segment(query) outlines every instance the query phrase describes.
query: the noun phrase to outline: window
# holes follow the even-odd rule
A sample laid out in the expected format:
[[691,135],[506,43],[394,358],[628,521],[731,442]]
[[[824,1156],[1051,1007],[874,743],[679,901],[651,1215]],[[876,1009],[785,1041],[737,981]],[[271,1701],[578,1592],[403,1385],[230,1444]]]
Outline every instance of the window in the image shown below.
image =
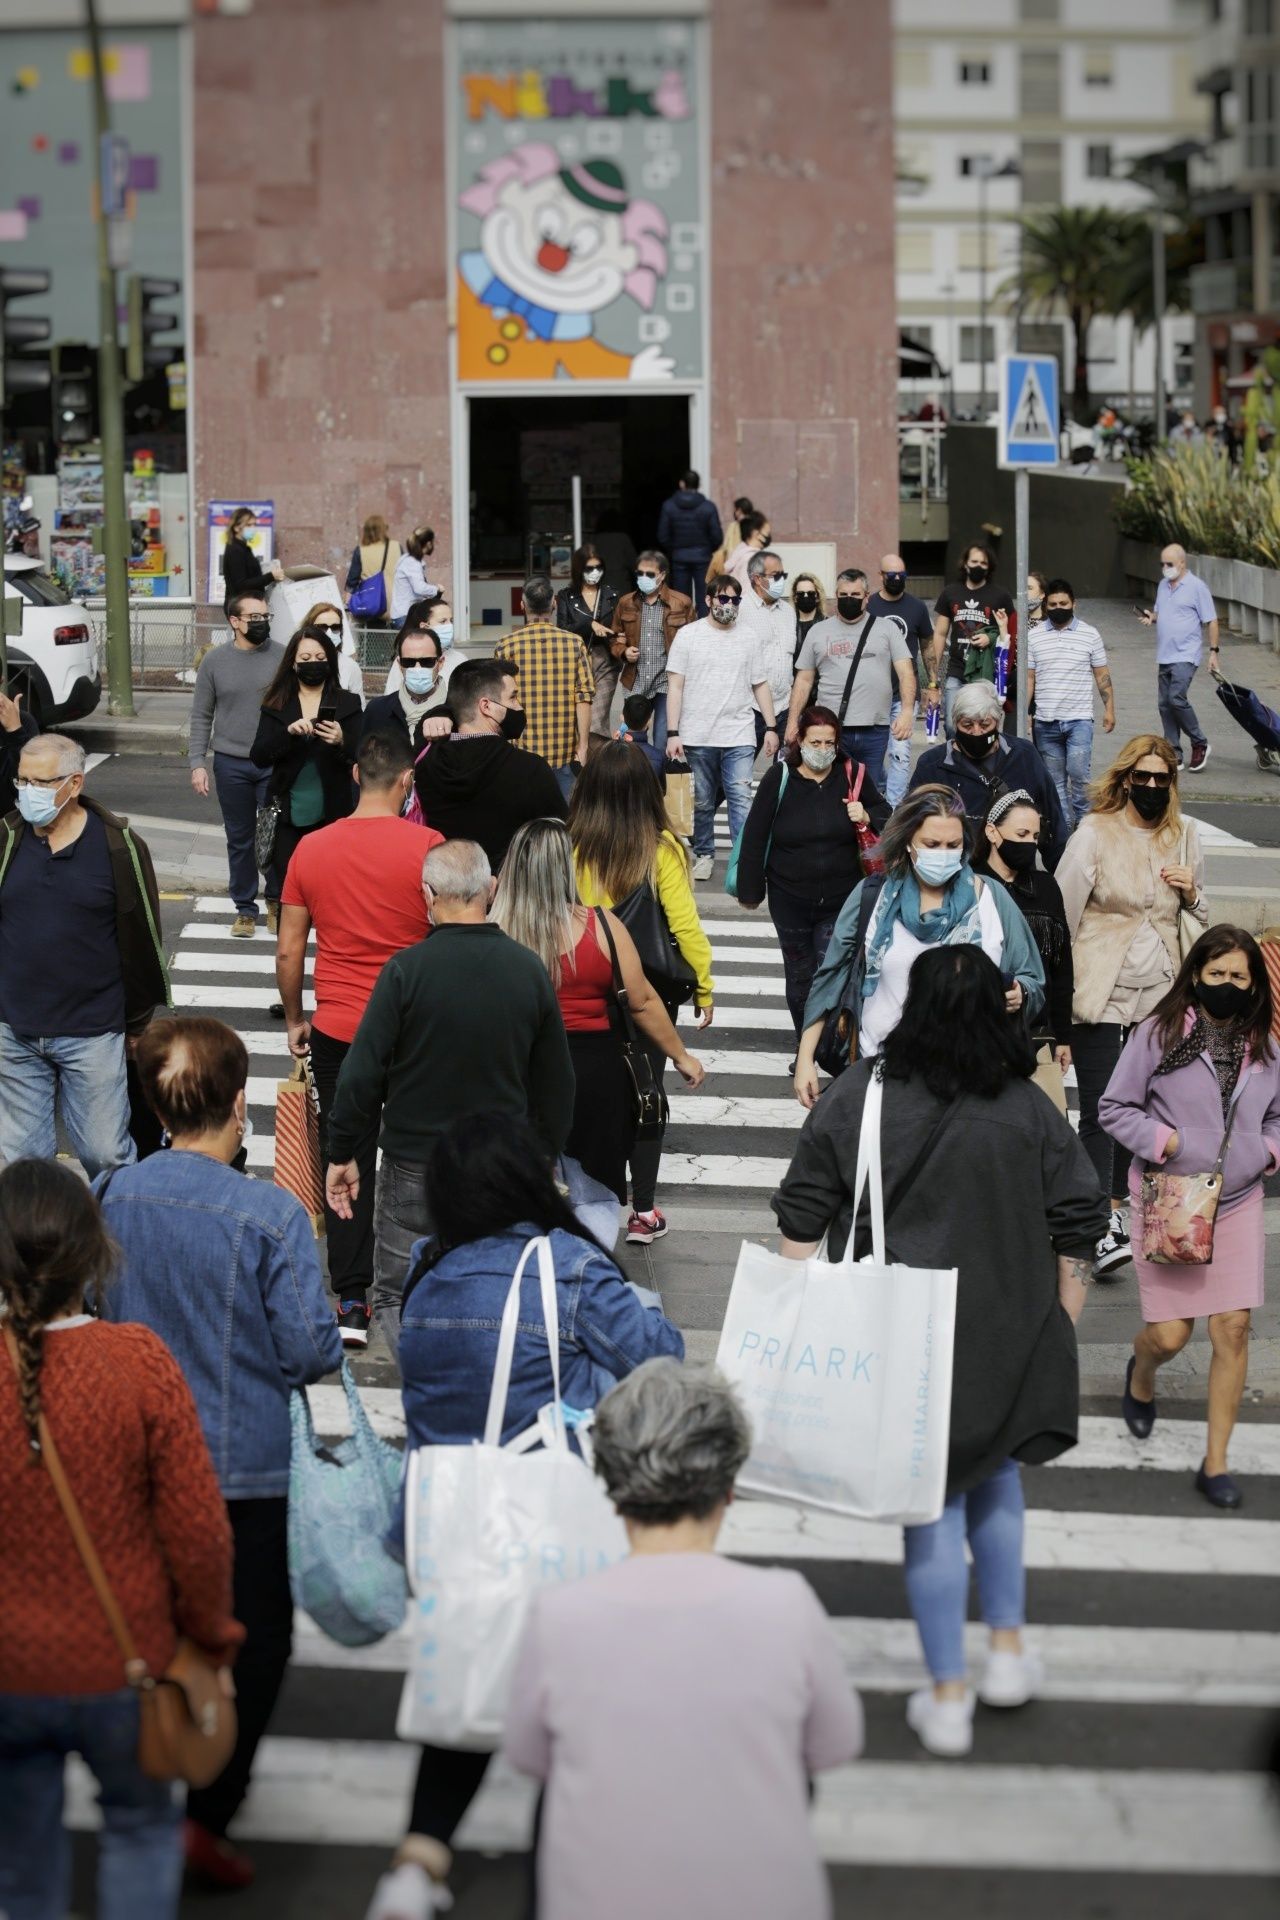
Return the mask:
[[1023,204],[1029,206],[1061,204],[1063,198],[1062,183],[1062,146],[1060,141],[1027,141],[1022,142],[1021,157],[1022,187]]
[[985,265],[988,270],[994,269],[999,263],[997,236],[993,226],[989,224],[985,229],[973,228],[961,228],[957,235],[957,269],[963,271],[977,271],[982,263],[980,253],[980,241],[985,230]]
[[1057,47],[1029,46],[1020,50],[1020,109],[1023,117],[1058,118],[1061,112],[1061,72],[1060,53]]
[[989,84],[991,80],[991,66],[989,61],[985,59],[964,58],[959,61],[959,80],[962,85],[982,85]]
[[1057,22],[1059,18],[1059,0],[1021,0],[1020,13],[1022,22]]
[[912,341],[921,346],[932,350],[934,342],[934,327],[932,323],[920,323],[912,321],[900,329],[907,333]]
[[899,192],[909,196],[921,194],[931,184],[933,172],[933,158],[931,148],[926,142],[898,142],[895,151],[895,181]]
[[[989,364],[995,357],[995,328],[989,324],[983,328],[975,324],[962,324],[959,328],[959,343],[958,356],[960,361],[976,365],[984,357]],[[983,350],[982,335],[985,335],[985,354]]]
[[926,226],[900,226],[897,234],[896,261],[897,271],[901,273],[930,273],[933,268],[933,229]]
[[1086,149],[1086,173],[1090,179],[1104,179],[1112,176],[1112,148],[1110,143],[1089,143]]
[[931,83],[931,47],[927,44],[907,43],[898,43],[895,48],[895,86],[900,87],[928,87]]
[[1246,0],[1244,30],[1246,37],[1268,39],[1272,37],[1276,30],[1276,13],[1274,0]]
[[961,177],[977,178],[993,171],[996,163],[993,155],[987,154],[966,154],[958,156],[958,172]]
[[1063,336],[1061,324],[1053,321],[1033,322],[1024,320],[1019,327],[1017,350],[1024,353],[1053,355],[1060,358],[1063,350]]
[[1114,77],[1112,50],[1108,47],[1085,48],[1084,56],[1083,75],[1085,85],[1091,87],[1112,86]]

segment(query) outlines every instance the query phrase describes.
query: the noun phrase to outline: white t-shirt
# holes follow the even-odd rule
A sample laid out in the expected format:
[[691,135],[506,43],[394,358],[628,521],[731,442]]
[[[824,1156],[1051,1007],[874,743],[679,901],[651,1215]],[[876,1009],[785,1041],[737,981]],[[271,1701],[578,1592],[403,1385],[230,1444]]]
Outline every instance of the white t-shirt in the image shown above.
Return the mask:
[[761,602],[748,580],[743,596],[737,624],[755,631],[768,666],[768,676],[776,714],[785,714],[789,703],[794,675],[794,658],[797,646],[796,610],[786,600]]
[[[919,941],[900,920],[895,926],[888,950],[883,956],[880,975],[874,992],[863,1008],[859,1038],[859,1057],[872,1057],[878,1054],[885,1039],[899,1024],[905,1004],[911,968],[921,954],[930,950],[930,945]],[[1004,937],[1003,926],[989,885],[983,887],[978,901],[982,950],[999,966],[1003,953]],[[868,943],[874,934],[877,914],[882,910],[878,907],[873,911],[868,931]]]
[[1046,621],[1033,626],[1028,637],[1028,664],[1035,677],[1036,719],[1042,721],[1066,721],[1093,718],[1095,682],[1092,669],[1105,667],[1108,662],[1099,631],[1077,617],[1062,631]]
[[668,654],[667,672],[684,676],[679,732],[684,746],[755,746],[754,697],[753,686],[769,679],[769,663],[753,629],[736,622],[726,630],[709,617],[692,622],[679,630]]

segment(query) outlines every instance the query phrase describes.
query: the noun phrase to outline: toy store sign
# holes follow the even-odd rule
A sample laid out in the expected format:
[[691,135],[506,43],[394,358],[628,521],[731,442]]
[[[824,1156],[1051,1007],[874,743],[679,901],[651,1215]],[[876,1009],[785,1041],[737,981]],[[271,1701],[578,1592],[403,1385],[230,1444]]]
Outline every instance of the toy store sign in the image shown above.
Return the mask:
[[468,22],[456,35],[458,377],[463,383],[591,380],[659,385],[702,378],[706,261],[699,121],[702,48],[698,27],[688,20],[643,19],[540,21],[507,19]]

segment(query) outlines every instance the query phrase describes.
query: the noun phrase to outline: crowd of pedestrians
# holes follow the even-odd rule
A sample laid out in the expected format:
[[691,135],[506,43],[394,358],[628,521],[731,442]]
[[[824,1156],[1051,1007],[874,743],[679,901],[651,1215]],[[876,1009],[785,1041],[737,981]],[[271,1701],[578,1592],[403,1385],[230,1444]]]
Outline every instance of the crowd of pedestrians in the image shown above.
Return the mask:
[[[751,1432],[734,1391],[684,1358],[682,1334],[618,1264],[614,1239],[647,1246],[670,1230],[660,1204],[668,1064],[691,1091],[705,1075],[683,1038],[716,1018],[712,950],[698,907],[715,870],[715,815],[726,804],[738,904],[770,913],[782,956],[803,1130],[774,1202],[784,1257],[808,1262],[827,1238],[862,1253],[872,1227],[856,1174],[865,1105],[882,1099],[888,1258],[959,1273],[948,1471],[941,1517],[904,1531],[905,1582],[931,1684],[911,1696],[906,1718],[928,1752],[955,1759],[973,1747],[976,1704],[1015,1709],[1040,1683],[1027,1647],[1021,1470],[1075,1444],[1080,1390],[1074,1330],[1090,1285],[1136,1267],[1141,1324],[1115,1406],[1137,1439],[1156,1423],[1158,1372],[1206,1318],[1212,1351],[1200,1493],[1217,1508],[1241,1503],[1228,1454],[1263,1284],[1263,1180],[1280,1165],[1280,1071],[1267,966],[1247,931],[1213,922],[1199,837],[1179,790],[1209,752],[1188,696],[1213,604],[1170,547],[1157,603],[1160,732],[1132,732],[1095,776],[1093,726],[1118,724],[1105,650],[1062,576],[1033,575],[1026,634],[985,542],[970,544],[932,608],[911,592],[904,557],[791,578],[765,514],[741,497],[727,528],[687,471],[619,593],[594,543],[573,553],[569,585],[527,579],[519,623],[487,657],[461,657],[425,525],[399,547],[378,515],[366,521],[345,582],[351,605],[396,627],[386,690],[366,701],[343,662],[343,609],[319,604],[282,647],[271,640],[265,580],[236,519],[227,567],[229,639],[198,668],[189,752],[194,793],[220,800],[237,940],[270,931],[287,1047],[316,1088],[328,1267],[298,1199],[245,1173],[247,1051],[210,1017],[172,1017],[156,885],[145,841],[86,795],[82,749],[0,712],[16,800],[0,829],[0,1529],[7,1543],[0,1612],[0,1911],[27,1920],[63,1911],[62,1759],[81,1752],[101,1788],[103,1920],[175,1913],[182,1867],[223,1888],[248,1885],[253,1865],[229,1835],[290,1660],[290,1397],[378,1339],[401,1376],[409,1451],[485,1439],[497,1352],[510,1373],[498,1439],[518,1441],[556,1400],[593,1422],[594,1463],[631,1544],[627,1559],[534,1605],[511,1685],[504,1751],[542,1786],[537,1889],[547,1914],[585,1917],[601,1884],[615,1915],[829,1911],[807,1820],[807,1781],[860,1753],[863,1717],[820,1605],[799,1575],[743,1569],[713,1552]],[[238,1730],[227,1764],[178,1805],[137,1760],[141,1705],[53,1474],[59,1455],[148,1674],[163,1673],[182,1640],[235,1682]],[[452,1843],[491,1754],[425,1743],[397,1859],[374,1895],[375,1920],[422,1920],[447,1906]],[[990,1647],[975,1689],[965,1662],[969,1548]],[[548,1246],[559,1324],[552,1334],[534,1267],[512,1288],[532,1237]],[[693,775],[692,830],[673,823],[674,784]],[[956,1194],[982,1195],[981,1233],[959,1228]],[[1028,740],[1010,725],[1023,673],[1034,725]],[[90,1184],[56,1163],[58,1118]],[[663,1843],[634,1856],[635,1809]],[[1079,1086],[1079,1134],[1067,1121],[1066,1075]],[[917,721],[941,736],[911,759]]]

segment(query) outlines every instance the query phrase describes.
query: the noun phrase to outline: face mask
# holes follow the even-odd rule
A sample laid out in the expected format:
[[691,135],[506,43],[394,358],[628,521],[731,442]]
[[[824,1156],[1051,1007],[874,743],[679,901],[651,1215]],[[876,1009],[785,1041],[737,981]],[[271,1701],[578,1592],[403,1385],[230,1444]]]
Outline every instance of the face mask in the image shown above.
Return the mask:
[[766,591],[771,600],[777,601],[783,598],[787,590],[785,575],[765,581]]
[[886,573],[883,577],[885,594],[896,597],[905,590],[907,577],[905,573]]
[[240,527],[239,532],[239,537],[247,544],[251,541],[251,537],[254,530],[254,526],[250,524],[245,524]]
[[1177,577],[1178,571],[1177,566],[1173,564],[1163,564],[1161,569],[1164,579],[1172,581]]
[[585,583],[593,586],[599,584],[603,577],[603,570],[599,568],[593,568],[585,571],[583,576]]
[[1038,610],[1043,605],[1043,596],[1035,595],[1029,595],[1027,604],[1030,611]]
[[988,570],[984,567],[966,567],[966,578],[972,586],[979,586],[985,584],[988,576]]
[[501,735],[509,741],[517,741],[523,734],[527,724],[527,714],[523,709],[505,708],[500,726]]
[[295,671],[299,682],[304,686],[311,688],[323,686],[329,677],[329,669],[327,663],[322,661],[309,661],[296,664]]
[[815,771],[824,771],[833,765],[837,755],[837,749],[833,746],[813,746],[801,745],[801,757],[805,765]]
[[446,648],[451,645],[454,637],[454,624],[450,622],[443,622],[434,625],[432,629],[440,643],[442,648]]
[[636,578],[637,587],[641,594],[648,595],[653,593],[657,590],[659,582],[657,576],[650,573],[637,573]]
[[432,666],[418,665],[405,665],[403,672],[404,686],[411,695],[420,697],[430,693],[435,683],[435,670]]
[[837,607],[841,616],[848,620],[859,618],[863,614],[865,603],[863,596],[850,594],[839,594],[837,598]]
[[980,735],[976,735],[957,729],[955,743],[958,749],[971,759],[978,760],[987,756],[995,747],[999,733],[994,729]]
[[1131,785],[1128,791],[1128,797],[1134,808],[1144,820],[1153,822],[1162,818],[1168,807],[1169,789],[1135,786]]
[[1037,852],[1036,841],[1021,841],[1017,842],[1006,839],[997,843],[996,850],[1003,861],[1014,873],[1029,871],[1034,865]]
[[244,636],[253,645],[261,645],[268,640],[270,633],[270,622],[268,616],[254,616],[247,620],[244,630]]
[[813,592],[797,592],[795,596],[795,606],[799,612],[806,613],[817,611],[817,595]]
[[64,803],[57,800],[57,789],[29,787],[19,787],[17,795],[18,807],[22,818],[29,824],[36,827],[48,827],[55,821]]
[[1194,991],[1197,999],[1208,1014],[1218,1020],[1240,1020],[1247,1016],[1252,1006],[1253,994],[1251,989],[1242,988],[1232,983],[1209,984],[1202,981],[1196,983]]
[[1047,620],[1055,628],[1059,630],[1065,629],[1071,622],[1074,616],[1073,608],[1054,607],[1047,610]]
[[736,620],[738,609],[738,602],[725,602],[715,601],[711,608],[712,617],[723,626],[729,626]]
[[918,880],[935,887],[945,887],[959,873],[963,864],[963,855],[959,849],[912,849],[912,856]]

